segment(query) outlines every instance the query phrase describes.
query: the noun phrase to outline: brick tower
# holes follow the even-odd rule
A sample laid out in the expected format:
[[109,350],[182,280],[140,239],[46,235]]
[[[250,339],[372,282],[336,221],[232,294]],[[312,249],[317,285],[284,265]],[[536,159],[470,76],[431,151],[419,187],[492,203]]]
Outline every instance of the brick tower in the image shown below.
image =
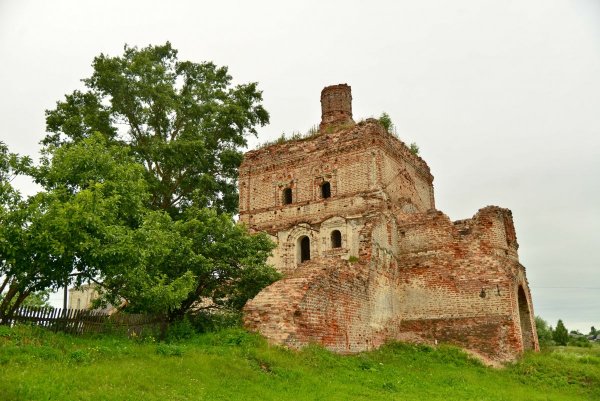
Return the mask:
[[321,93],[321,104],[322,114],[320,126],[321,130],[327,126],[354,123],[352,119],[352,105],[351,88],[346,84],[340,84],[338,85],[330,86],[323,89]]
[[313,137],[273,145],[246,153],[240,169],[240,220],[253,230],[267,232],[277,244],[271,262],[285,277],[263,290],[245,306],[245,326],[260,332],[273,342],[295,347],[315,342],[337,352],[356,352],[374,348],[391,339],[429,343],[448,342],[462,346],[490,361],[510,361],[526,349],[538,349],[530,292],[523,267],[518,260],[516,236],[510,211],[493,206],[482,208],[473,218],[453,222],[435,207],[432,175],[427,164],[373,118],[355,124],[352,118],[351,87],[343,84],[324,88],[321,94],[322,117],[319,133]]

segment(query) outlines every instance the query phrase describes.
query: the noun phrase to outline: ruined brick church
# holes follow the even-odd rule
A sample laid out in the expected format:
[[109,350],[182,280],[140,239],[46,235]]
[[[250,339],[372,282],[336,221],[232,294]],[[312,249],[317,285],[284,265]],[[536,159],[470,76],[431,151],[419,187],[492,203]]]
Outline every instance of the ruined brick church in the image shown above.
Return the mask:
[[268,233],[277,245],[271,263],[283,274],[283,278],[266,288],[245,306],[245,326],[267,337],[271,342],[296,348],[314,342],[336,352],[350,353],[373,349],[390,340],[397,340],[433,344],[441,342],[456,344],[489,361],[500,362],[513,360],[525,350],[538,348],[531,297],[523,265],[519,264],[517,239],[510,210],[492,206],[483,207],[471,219],[452,221],[435,207],[432,173],[424,161],[373,118],[355,124],[352,117],[351,89],[347,84],[325,87],[321,94],[322,118],[318,133],[308,138],[268,146],[245,154],[239,175],[240,218],[251,230]]

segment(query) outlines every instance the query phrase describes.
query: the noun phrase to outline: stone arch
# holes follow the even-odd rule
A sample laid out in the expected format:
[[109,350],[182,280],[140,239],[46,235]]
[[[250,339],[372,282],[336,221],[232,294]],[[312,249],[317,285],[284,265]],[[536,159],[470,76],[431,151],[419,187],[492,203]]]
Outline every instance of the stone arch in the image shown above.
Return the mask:
[[523,348],[525,350],[535,349],[535,345],[534,334],[532,324],[532,316],[529,305],[527,296],[522,284],[518,284],[517,296],[519,317],[520,326],[522,338]]
[[[352,226],[346,218],[339,216],[333,216],[321,222],[320,228],[319,243],[325,253],[337,248],[338,252],[341,248],[346,252],[350,252],[357,251],[352,232]],[[339,231],[340,235],[339,242],[339,246],[334,246],[332,235],[334,231]]]
[[297,260],[298,264],[302,263],[311,259],[310,238],[305,235],[298,237],[296,249],[297,249]]
[[285,241],[288,252],[289,259],[288,260],[288,268],[294,268],[299,266],[304,261],[302,257],[302,243],[303,236],[307,238],[311,260],[318,256],[319,247],[317,241],[319,233],[315,230],[307,223],[298,223],[288,234]]
[[331,243],[331,248],[341,248],[342,246],[342,235],[340,231],[336,229],[332,231],[330,235]]

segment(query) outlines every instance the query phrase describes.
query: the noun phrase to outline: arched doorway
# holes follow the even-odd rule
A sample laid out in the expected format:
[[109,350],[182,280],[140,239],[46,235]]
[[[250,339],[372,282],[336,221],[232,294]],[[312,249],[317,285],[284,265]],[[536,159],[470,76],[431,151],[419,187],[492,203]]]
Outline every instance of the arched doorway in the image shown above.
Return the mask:
[[308,236],[304,236],[300,237],[298,242],[299,246],[299,262],[301,263],[305,261],[310,260],[311,257],[310,252],[310,240]]
[[531,322],[531,315],[525,292],[522,286],[520,284],[518,291],[518,305],[521,331],[522,335],[522,339],[524,350],[534,349],[535,348],[533,336],[533,332]]

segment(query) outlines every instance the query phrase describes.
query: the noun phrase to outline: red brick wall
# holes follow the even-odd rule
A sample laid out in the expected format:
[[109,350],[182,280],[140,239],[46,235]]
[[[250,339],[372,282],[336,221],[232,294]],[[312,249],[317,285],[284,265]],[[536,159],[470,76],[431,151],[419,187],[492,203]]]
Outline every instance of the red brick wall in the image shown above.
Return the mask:
[[352,117],[352,103],[351,88],[346,84],[340,84],[327,87],[322,90],[321,95],[322,121],[321,119],[320,130],[332,125],[353,122]]
[[[278,245],[271,261],[286,277],[265,289],[245,306],[245,325],[251,329],[259,331],[272,341],[297,347],[316,342],[338,352],[356,352],[373,348],[391,339],[432,343],[447,342],[458,344],[492,361],[511,361],[525,349],[538,349],[531,299],[524,268],[518,261],[518,245],[510,210],[491,206],[481,209],[473,218],[454,222],[435,208],[432,176],[426,163],[373,119],[352,124],[349,87],[342,85],[323,92],[323,128],[316,137],[275,145],[247,153],[240,169],[240,220],[254,230],[268,232]],[[304,237],[309,237],[311,260],[301,263],[299,242]],[[342,234],[342,247],[333,249],[330,237],[334,229]],[[330,182],[332,196],[325,199],[320,195],[323,182]],[[293,203],[283,204],[284,188],[292,188]]]
[[[533,313],[523,269],[513,257],[499,255],[498,249],[487,245],[487,237],[494,237],[488,231],[502,230],[486,218],[496,213],[498,221],[503,221],[505,210],[497,208],[486,208],[472,219],[472,231],[464,237],[446,216],[436,213],[414,215],[411,229],[396,222],[393,216],[380,214],[364,224],[362,235],[370,239],[361,243],[361,261],[351,264],[338,256],[324,257],[302,264],[286,278],[264,291],[246,306],[246,326],[261,332],[273,341],[298,347],[315,341],[337,352],[356,352],[373,348],[390,339],[395,339],[430,343],[447,342],[462,346],[490,360],[511,361],[522,352],[526,342],[529,348],[538,349],[534,328]],[[395,247],[388,234],[390,226],[397,232],[405,232],[404,236],[398,236],[399,242],[411,240],[419,229],[420,238],[430,237],[431,246],[395,252]],[[520,286],[527,299],[519,305],[518,294]],[[520,327],[528,329],[524,335]]]
[[[406,146],[390,134],[386,133],[376,120],[371,119],[351,127],[342,129],[307,140],[292,141],[247,153],[240,168],[240,216],[242,221],[261,230],[267,230],[269,225],[287,226],[301,215],[303,219],[318,220],[330,215],[362,212],[364,205],[355,203],[356,198],[378,196],[380,201],[391,201],[398,204],[401,200],[411,202],[418,211],[425,211],[434,207],[432,177],[426,164],[418,156],[412,155]],[[325,180],[331,183],[331,199],[321,199],[320,186]],[[293,192],[293,204],[283,205],[283,189],[290,187]]]

